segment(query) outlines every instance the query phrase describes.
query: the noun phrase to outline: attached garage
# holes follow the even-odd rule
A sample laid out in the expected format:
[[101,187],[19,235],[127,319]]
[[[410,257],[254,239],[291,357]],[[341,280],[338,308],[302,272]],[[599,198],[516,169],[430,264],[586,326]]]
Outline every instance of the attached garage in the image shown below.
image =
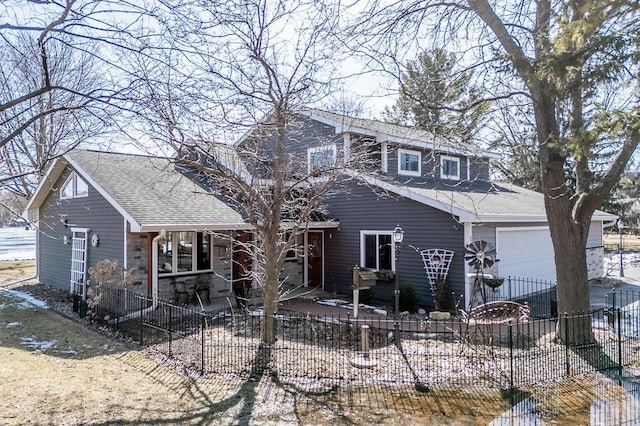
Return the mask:
[[497,267],[499,275],[503,277],[517,277],[540,280],[555,281],[556,277],[553,248],[549,228],[540,226],[541,227],[496,227],[496,256],[499,260]]

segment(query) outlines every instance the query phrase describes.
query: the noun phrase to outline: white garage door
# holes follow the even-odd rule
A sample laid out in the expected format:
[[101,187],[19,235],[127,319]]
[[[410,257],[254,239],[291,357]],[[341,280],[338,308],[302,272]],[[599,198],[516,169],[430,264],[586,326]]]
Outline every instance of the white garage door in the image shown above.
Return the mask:
[[520,228],[496,228],[496,253],[499,260],[497,267],[499,275],[503,277],[517,277],[552,281],[556,280],[553,250],[550,234],[548,227],[525,227]]

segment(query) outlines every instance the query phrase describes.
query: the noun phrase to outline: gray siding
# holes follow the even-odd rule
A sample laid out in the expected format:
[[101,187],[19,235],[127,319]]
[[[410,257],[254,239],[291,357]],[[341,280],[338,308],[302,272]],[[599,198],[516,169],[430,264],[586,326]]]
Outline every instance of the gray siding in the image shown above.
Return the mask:
[[[39,235],[39,274],[41,282],[62,289],[69,289],[71,261],[71,244],[63,244],[64,234],[71,236],[71,228],[90,228],[90,236],[97,233],[100,237],[99,246],[95,248],[88,244],[87,253],[88,267],[94,266],[98,261],[105,259],[117,259],[124,267],[124,219],[93,187],[89,185],[88,197],[61,200],[59,196],[59,190],[71,172],[68,168],[59,178],[40,208],[38,229]],[[61,215],[67,215],[68,224],[66,228],[61,220]]]
[[[307,170],[307,148],[324,146],[335,144],[336,148],[336,158],[340,159],[343,155],[343,136],[335,133],[335,128],[303,116],[293,116],[287,127],[283,142],[284,148],[288,158],[288,165],[292,171],[305,174]],[[252,163],[256,162],[255,152],[259,153],[262,159],[271,158],[273,154],[273,143],[274,137],[268,128],[259,128],[241,145],[246,149],[244,157],[246,162]],[[260,164],[255,166],[259,168]]]
[[[412,186],[418,186],[426,184],[432,184],[440,182],[444,184],[451,184],[459,182],[440,178],[440,154],[429,150],[421,150],[409,147],[405,148],[390,144],[388,145],[387,164],[388,175],[397,181]],[[490,173],[488,160],[468,157],[460,155],[446,154],[441,154],[459,158],[460,162],[460,181],[490,181]],[[421,176],[407,176],[398,174],[398,148],[421,152]],[[467,179],[467,170],[469,173],[469,179]]]
[[[389,142],[387,157],[387,174],[399,182],[412,186],[437,183],[452,184],[459,181],[444,180],[440,178],[440,154],[434,151],[401,146]],[[284,149],[289,158],[288,165],[295,169],[301,169],[306,173],[307,161],[307,148],[317,147],[335,144],[337,158],[342,159],[344,155],[343,134],[335,134],[335,128],[304,116],[295,116],[291,120],[287,128],[284,141]],[[483,158],[475,158],[459,155],[446,154],[460,159],[460,181],[467,181],[467,170],[469,170],[469,180],[476,180],[489,181],[490,173],[488,160]],[[398,175],[398,148],[422,152],[421,177]],[[357,159],[360,167],[366,167],[366,163],[370,161],[378,163],[372,168],[378,171],[382,169],[380,150],[380,144],[366,148],[369,156],[367,161],[363,161],[362,142],[363,137],[358,135],[352,135],[351,142],[351,150],[358,153],[351,156]],[[255,138],[261,138],[258,150],[265,158],[271,157],[273,146],[268,142],[273,138],[268,129],[258,129],[244,144],[252,150],[257,148],[251,145],[257,142]]]
[[490,181],[490,167],[488,158],[483,158],[469,157],[470,165],[470,180]]
[[[463,227],[451,215],[407,199],[385,198],[378,198],[372,191],[365,187],[353,185],[348,193],[337,195],[328,201],[330,214],[340,222],[340,229],[327,231],[325,254],[325,290],[349,294],[351,290],[353,266],[360,263],[360,230],[393,230],[398,223],[406,233],[400,254],[399,267],[399,284],[413,286],[418,296],[420,306],[425,307],[434,306],[420,255],[411,246],[421,249],[438,248],[453,250],[455,253],[447,281],[449,292],[455,292],[457,296],[464,294]],[[380,281],[372,290],[376,298],[391,301],[394,287],[394,281]]]

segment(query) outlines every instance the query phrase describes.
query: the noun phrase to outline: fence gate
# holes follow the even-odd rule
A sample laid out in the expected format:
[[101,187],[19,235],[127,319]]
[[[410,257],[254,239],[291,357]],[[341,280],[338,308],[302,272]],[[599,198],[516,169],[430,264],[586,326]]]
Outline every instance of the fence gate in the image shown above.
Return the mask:
[[85,228],[72,228],[72,248],[71,267],[70,290],[71,293],[81,295],[84,301],[86,298],[86,288],[85,284],[86,274],[86,266],[87,240],[89,229]]

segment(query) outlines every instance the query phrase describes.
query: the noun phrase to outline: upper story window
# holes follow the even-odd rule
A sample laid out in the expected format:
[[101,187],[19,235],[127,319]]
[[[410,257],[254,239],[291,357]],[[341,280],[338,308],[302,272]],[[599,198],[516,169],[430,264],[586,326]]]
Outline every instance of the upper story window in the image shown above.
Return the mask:
[[336,144],[312,148],[308,149],[308,167],[309,173],[317,169],[326,169],[331,167],[335,165],[336,157]]
[[182,232],[167,232],[166,236],[158,241],[158,270],[159,274],[173,274],[199,272],[212,270],[212,243],[210,234],[201,232]]
[[74,172],[73,172],[65,182],[60,191],[60,199],[67,199],[87,197],[88,195],[88,184],[82,179]]
[[398,175],[421,176],[421,153],[418,151],[407,150],[403,149],[398,149]]
[[445,156],[441,156],[440,160],[441,170],[441,177],[444,179],[456,180],[460,180],[460,159],[456,157]]

